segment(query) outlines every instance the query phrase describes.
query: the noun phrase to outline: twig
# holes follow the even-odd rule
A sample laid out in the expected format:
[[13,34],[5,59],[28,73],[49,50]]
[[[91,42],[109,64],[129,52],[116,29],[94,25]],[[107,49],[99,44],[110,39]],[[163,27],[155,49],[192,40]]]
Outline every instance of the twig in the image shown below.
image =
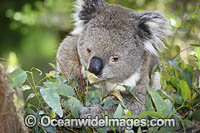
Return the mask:
[[[172,49],[173,49],[176,38],[177,37],[179,28],[176,28],[176,30],[172,39],[170,50],[170,60],[172,60]],[[180,26],[181,27],[183,25],[186,18],[185,16],[185,19],[183,15],[181,18],[181,21],[182,19]]]
[[0,58],[1,61],[9,62],[5,59],[3,58]]
[[176,58],[179,54],[188,49],[192,48],[193,47],[188,47],[184,49],[183,49],[173,57],[171,58],[172,60]]
[[200,73],[198,68],[197,66],[196,79],[196,83],[197,89],[199,86],[199,79]]
[[75,52],[76,53],[75,57],[76,55],[76,59],[79,69],[80,79],[81,87],[80,87],[82,94],[82,100],[84,104],[84,99],[85,95],[83,85],[83,80],[81,70],[81,65],[78,55],[77,48]]
[[69,77],[68,75],[69,79],[71,75],[74,67],[75,63],[73,63],[71,68],[70,70]]
[[172,59],[172,49],[173,49],[176,38],[178,32],[178,28],[176,28],[176,30],[172,39],[170,50],[170,59]]
[[66,129],[74,133],[79,133],[75,131],[74,130],[67,127],[66,128]]

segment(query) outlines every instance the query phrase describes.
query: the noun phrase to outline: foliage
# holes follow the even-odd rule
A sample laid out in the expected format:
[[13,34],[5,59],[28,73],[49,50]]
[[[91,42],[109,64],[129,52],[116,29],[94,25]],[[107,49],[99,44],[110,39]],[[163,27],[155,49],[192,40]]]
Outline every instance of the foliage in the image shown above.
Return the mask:
[[[191,59],[196,59],[192,64],[185,64],[183,60],[179,56],[172,61],[164,62],[161,67],[162,90],[154,90],[151,88],[148,89],[148,93],[146,99],[146,111],[137,116],[132,115],[130,111],[127,111],[126,107],[119,101],[110,100],[102,101],[103,97],[103,89],[98,89],[94,87],[89,85],[87,79],[84,89],[86,93],[83,95],[78,79],[69,79],[61,74],[55,70],[49,72],[44,75],[38,68],[34,68],[30,71],[26,71],[26,72],[21,69],[17,69],[11,73],[10,79],[10,83],[12,87],[17,88],[23,91],[25,104],[24,107],[26,114],[32,114],[36,115],[38,120],[44,114],[51,116],[52,119],[57,117],[68,118],[79,118],[79,113],[78,113],[83,106],[88,106],[92,104],[101,104],[108,107],[114,104],[118,104],[118,108],[114,114],[114,118],[164,118],[162,119],[171,118],[175,118],[177,127],[173,128],[165,128],[167,127],[155,128],[149,127],[147,132],[154,132],[165,131],[176,132],[182,129],[186,130],[188,126],[192,126],[195,122],[199,121],[200,104],[199,81],[200,59],[197,55],[199,54],[194,54]],[[43,127],[39,124],[31,129],[33,132],[37,132],[39,130],[43,132],[51,130],[60,130],[59,128],[55,129],[57,127]],[[73,128],[69,129],[69,126],[67,130],[72,130],[77,133],[79,130],[92,131],[88,128]],[[44,77],[39,81],[35,83],[34,75],[35,70],[39,76]],[[55,65],[50,64],[54,70],[55,69]],[[97,128],[98,131],[107,129],[105,128],[103,129]],[[129,89],[128,85],[123,87]],[[116,130],[116,127],[112,127],[113,130]],[[125,115],[122,114],[126,111]],[[154,71],[158,71],[155,68]],[[135,96],[133,91],[133,96]]]
[[[166,51],[160,54],[161,58],[161,82],[162,86],[161,90],[148,89],[148,94],[146,98],[146,111],[137,116],[133,116],[129,110],[128,112],[121,102],[112,100],[102,101],[103,94],[102,90],[89,86],[87,79],[84,88],[86,93],[83,95],[79,82],[79,78],[75,79],[69,79],[61,74],[57,73],[53,64],[48,67],[47,63],[54,59],[55,53],[57,46],[61,40],[73,27],[73,22],[70,15],[73,11],[72,6],[73,0],[46,0],[42,1],[38,0],[30,3],[21,2],[20,8],[11,7],[1,14],[7,17],[4,21],[4,26],[0,25],[2,30],[0,44],[1,42],[0,56],[8,58],[8,62],[1,58],[0,61],[7,66],[8,72],[13,71],[10,75],[9,79],[11,86],[19,92],[23,92],[22,100],[20,96],[15,98],[15,103],[20,106],[23,98],[24,103],[24,110],[25,114],[34,114],[38,119],[46,113],[51,119],[59,117],[68,118],[79,118],[78,113],[81,107],[99,103],[104,105],[104,107],[110,106],[114,104],[119,104],[115,114],[115,118],[164,118],[175,118],[177,122],[177,128],[148,128],[148,132],[176,132],[191,126],[200,121],[199,117],[200,109],[200,87],[199,83],[200,59],[199,29],[200,17],[200,3],[196,0],[189,1],[185,0],[165,0],[131,0],[106,0],[110,3],[114,4],[119,4],[137,11],[150,10],[160,10],[169,18],[172,28],[172,35],[166,43]],[[34,132],[55,132],[63,129],[53,127],[42,127],[39,123],[31,130]],[[78,132],[84,130],[90,132],[94,131],[94,129],[84,128],[68,128],[64,130]],[[30,71],[26,71],[19,69],[19,65]],[[96,130],[100,131],[105,130],[97,128]],[[124,116],[122,112],[127,112]],[[113,131],[116,128],[112,127]],[[141,127],[138,132],[141,132]],[[131,94],[135,97],[134,93]],[[14,5],[19,1],[16,1]]]

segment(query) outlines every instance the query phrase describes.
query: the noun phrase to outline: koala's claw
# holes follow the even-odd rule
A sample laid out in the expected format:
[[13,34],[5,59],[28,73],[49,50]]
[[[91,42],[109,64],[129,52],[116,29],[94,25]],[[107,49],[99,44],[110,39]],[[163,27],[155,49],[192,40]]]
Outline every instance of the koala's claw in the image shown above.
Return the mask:
[[97,115],[99,119],[100,118],[103,118],[104,114],[103,116],[104,110],[101,105],[91,105],[93,106],[84,107],[80,110],[79,115],[80,113],[80,118],[88,118],[90,116],[91,119],[95,119]]

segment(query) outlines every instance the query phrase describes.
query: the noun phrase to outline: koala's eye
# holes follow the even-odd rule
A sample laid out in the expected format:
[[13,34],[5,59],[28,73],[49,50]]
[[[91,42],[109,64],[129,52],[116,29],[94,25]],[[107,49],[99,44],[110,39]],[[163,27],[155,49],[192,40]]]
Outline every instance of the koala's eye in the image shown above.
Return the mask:
[[111,58],[111,62],[117,62],[119,58],[117,57],[119,56],[112,56]]
[[90,53],[91,53],[91,49],[87,48],[87,52]]

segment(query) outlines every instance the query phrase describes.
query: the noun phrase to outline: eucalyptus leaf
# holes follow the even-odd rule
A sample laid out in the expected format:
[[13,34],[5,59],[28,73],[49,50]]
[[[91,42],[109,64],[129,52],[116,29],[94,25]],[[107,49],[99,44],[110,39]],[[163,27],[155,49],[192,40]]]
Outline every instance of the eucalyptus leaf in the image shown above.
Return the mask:
[[191,46],[196,47],[200,47],[200,44],[190,44]]
[[198,110],[196,110],[193,114],[192,116],[195,120],[200,121],[200,109]]
[[196,54],[196,55],[199,60],[200,60],[200,48],[196,48],[194,49]]
[[182,126],[184,131],[185,131],[186,127],[185,126],[184,121],[180,115],[175,113],[174,116],[179,122],[180,120],[180,122]]
[[109,107],[115,104],[119,104],[119,101],[111,99],[108,99],[104,101],[103,106],[105,107]]
[[119,104],[114,114],[114,118],[121,118],[122,116],[122,108],[121,104]]
[[172,77],[171,76],[170,81],[174,88],[175,86],[176,90],[177,88],[180,93],[181,91],[181,89],[179,83],[179,79],[175,78],[176,77]]
[[183,99],[182,98],[179,94],[175,94],[175,98],[174,96],[175,99],[174,99],[176,103],[181,105],[183,103]]
[[187,70],[183,70],[181,79],[186,81],[190,89],[191,87],[192,89],[192,78],[193,80],[192,76],[193,77],[192,73]]
[[107,133],[107,129],[105,127],[103,128],[96,128],[96,130],[100,133]]
[[150,88],[149,87],[148,92],[150,95],[152,99],[157,111],[159,112],[163,112],[161,113],[165,116],[169,115],[168,112],[168,108],[165,102],[161,96],[160,97],[159,93],[154,90],[155,89]]
[[54,89],[46,88],[41,88],[40,91],[41,95],[46,103],[61,117],[63,116],[63,112],[61,107],[60,98],[58,94]]
[[12,88],[14,88],[20,86],[26,81],[27,77],[27,75],[25,71],[21,69],[17,69],[15,70],[11,73],[9,78],[9,82]]
[[139,127],[137,133],[142,133],[141,127]]
[[67,97],[70,98],[66,101],[64,101],[64,105],[71,111],[73,117],[75,118],[79,118],[79,113],[81,109],[82,107],[83,109],[83,106],[81,102],[76,98],[71,96]]
[[137,97],[133,89],[129,86],[123,85],[124,88],[138,101],[136,102],[142,103]]
[[126,133],[136,133],[132,130],[126,130]]
[[182,98],[185,100],[191,100],[191,91],[189,87],[188,86],[187,82],[183,80],[180,80],[179,83],[180,83],[181,91]]
[[154,111],[153,105],[151,99],[149,95],[147,93],[145,101],[145,106],[147,111]]
[[165,117],[161,112],[149,111],[145,111],[143,112],[138,115],[138,117],[139,119],[144,118],[146,116],[154,117],[159,118],[165,118]]
[[193,124],[193,122],[189,120],[183,120],[183,122],[186,128],[189,127],[191,127]]
[[164,100],[167,106],[168,110],[168,114],[172,114],[171,113],[176,111],[173,105],[169,99],[166,99]]
[[50,126],[46,127],[43,127],[46,132],[49,133],[56,133],[56,127]]
[[90,103],[93,104],[99,104],[100,102],[100,101],[99,97],[94,97],[90,99]]
[[74,93],[74,89],[70,86],[65,84],[57,83],[49,82],[45,82],[44,85],[49,88],[54,89],[59,95],[68,96],[72,96],[76,93]]

